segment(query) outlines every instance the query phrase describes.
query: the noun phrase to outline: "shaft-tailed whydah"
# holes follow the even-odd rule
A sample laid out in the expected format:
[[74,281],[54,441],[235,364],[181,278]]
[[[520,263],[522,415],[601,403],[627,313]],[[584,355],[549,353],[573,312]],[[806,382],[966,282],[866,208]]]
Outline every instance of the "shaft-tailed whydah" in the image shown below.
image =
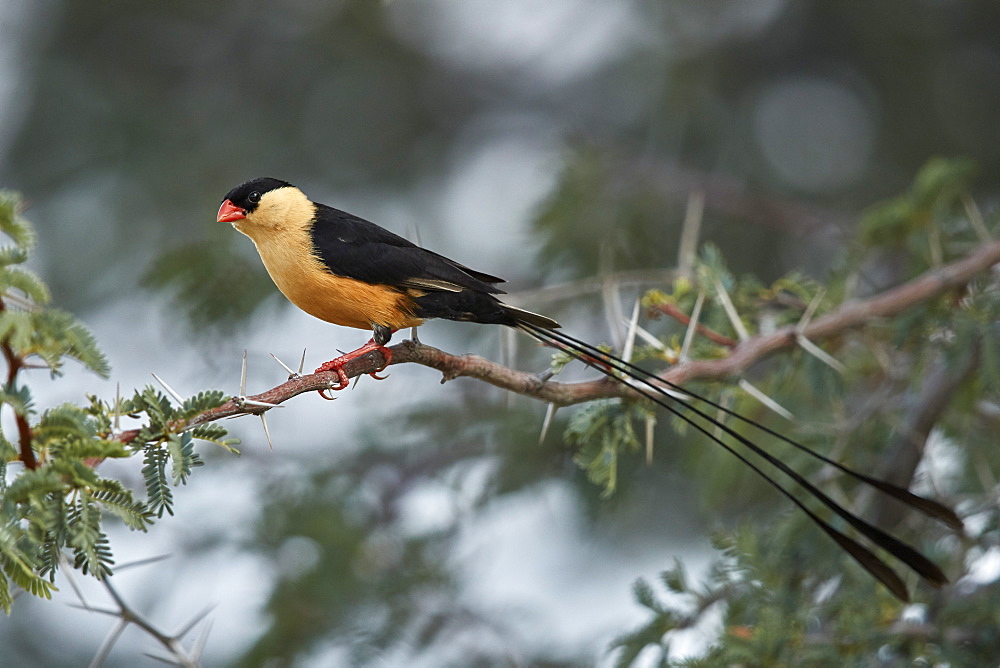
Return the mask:
[[[255,178],[232,189],[223,200],[216,220],[229,223],[253,241],[269,274],[283,295],[304,311],[329,323],[372,331],[372,340],[357,350],[323,364],[317,371],[337,371],[340,390],[349,384],[342,367],[348,361],[373,350],[381,351],[387,366],[393,354],[386,346],[395,330],[412,327],[434,318],[506,326],[568,353],[689,423],[696,430],[742,461],[807,515],[814,523],[901,600],[908,600],[908,591],[901,578],[872,551],[819,516],[791,491],[796,485],[866,538],[907,565],[932,586],[948,583],[942,571],[919,552],[844,508],[772,453],[707,412],[723,412],[834,467],[845,474],[959,530],[963,525],[952,509],[897,486],[850,469],[758,423],[561,331],[556,320],[503,303],[498,277],[472,269],[419,246],[364,219],[310,200],[302,191],[287,182],[272,178]],[[771,475],[776,469],[795,484],[786,487]]]

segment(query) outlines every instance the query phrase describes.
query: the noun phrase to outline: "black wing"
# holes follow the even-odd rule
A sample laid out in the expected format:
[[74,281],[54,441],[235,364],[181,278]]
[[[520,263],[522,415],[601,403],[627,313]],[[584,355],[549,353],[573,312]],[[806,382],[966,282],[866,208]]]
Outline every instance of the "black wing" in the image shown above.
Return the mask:
[[471,269],[434,252],[422,248],[405,239],[366,220],[322,204],[316,204],[316,216],[311,232],[312,243],[319,257],[332,273],[375,284],[383,284],[427,290],[455,292],[467,289],[494,294],[504,293],[492,284],[505,282],[500,278]]

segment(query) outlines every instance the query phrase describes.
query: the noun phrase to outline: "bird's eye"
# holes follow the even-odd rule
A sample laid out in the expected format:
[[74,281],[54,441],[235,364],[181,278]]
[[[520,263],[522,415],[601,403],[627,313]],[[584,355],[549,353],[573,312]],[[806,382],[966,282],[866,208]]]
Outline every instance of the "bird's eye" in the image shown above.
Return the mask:
[[247,200],[252,203],[259,203],[261,197],[261,193],[254,191],[247,196]]

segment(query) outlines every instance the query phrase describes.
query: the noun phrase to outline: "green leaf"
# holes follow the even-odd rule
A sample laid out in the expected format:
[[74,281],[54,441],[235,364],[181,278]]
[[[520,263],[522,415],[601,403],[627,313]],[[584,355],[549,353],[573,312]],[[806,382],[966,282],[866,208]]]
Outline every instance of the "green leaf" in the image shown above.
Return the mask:
[[136,411],[145,411],[150,419],[150,428],[155,431],[166,431],[166,422],[174,416],[175,411],[168,397],[151,386],[147,385],[141,392],[136,394],[132,401]]
[[955,203],[960,196],[969,190],[977,165],[969,159],[953,159],[935,158],[928,161],[918,174],[909,193],[871,206],[863,214],[860,221],[861,241],[869,246],[888,245],[899,245],[914,232],[927,229],[935,223],[942,207],[947,207]]
[[7,235],[21,248],[28,252],[34,246],[36,239],[35,233],[30,224],[18,215],[22,206],[20,195],[8,190],[0,190],[0,231]]
[[[43,331],[51,331],[50,345],[52,351],[56,353],[57,359],[65,356],[74,359],[104,379],[110,375],[110,367],[105,356],[100,350],[95,339],[88,329],[76,320],[72,315],[65,312],[50,309],[41,313],[45,315],[37,317],[36,327]],[[37,354],[47,357],[43,352],[49,352],[39,350]]]
[[31,499],[40,497],[53,492],[65,492],[65,484],[62,480],[59,473],[50,467],[44,467],[39,469],[23,471],[9,486],[4,500],[16,504],[28,503]]
[[573,460],[586,471],[589,480],[604,488],[602,496],[609,497],[617,488],[618,458],[623,450],[635,451],[640,447],[633,421],[638,415],[634,406],[618,400],[606,400],[593,402],[577,411],[570,420],[565,433],[568,442],[580,448]]
[[[173,305],[178,312],[186,313],[191,322],[200,330],[208,327],[223,328],[248,318],[264,300],[273,295],[273,286],[256,261],[251,261],[232,244],[221,242],[208,244],[201,242],[187,245],[164,253],[142,279],[143,286],[174,292]],[[226,267],[225,271],[219,271],[219,267]]]
[[31,312],[27,311],[6,309],[0,313],[0,341],[7,342],[16,352],[27,348],[32,344],[34,337],[34,319]]
[[[18,547],[18,537],[16,528],[9,524],[0,524],[0,571],[13,583],[33,595],[46,598],[51,598],[51,592],[56,589],[53,585],[35,573],[33,567],[32,559]],[[6,594],[0,593],[0,606],[9,614],[12,599],[6,581],[0,586]]]
[[56,309],[38,309],[29,311],[6,310],[0,313],[0,340],[7,342],[21,358],[36,354],[54,371],[58,370],[64,357],[75,359],[102,377],[107,377],[110,371],[107,361],[90,332],[70,314]]
[[13,598],[9,588],[9,582],[5,573],[0,570],[0,607],[5,613],[9,615],[11,611],[13,602]]
[[96,430],[90,416],[84,411],[75,405],[67,403],[45,411],[33,431],[35,438],[45,438],[50,439],[72,437],[92,437],[96,435]]
[[227,395],[219,390],[201,391],[196,395],[185,400],[178,413],[180,417],[187,418],[191,417],[222,405],[227,399]]
[[47,287],[37,275],[27,269],[4,266],[0,256],[0,292],[7,293],[11,290],[17,290],[23,293],[37,304],[45,304],[50,301],[51,295]]
[[644,578],[638,578],[633,584],[633,595],[636,601],[641,605],[655,612],[661,610],[657,602],[652,588]]
[[10,245],[6,246],[0,246],[0,267],[7,267],[11,265],[25,263],[28,258],[28,254],[25,249],[17,246]]
[[164,512],[172,515],[172,504],[173,498],[166,472],[166,464],[169,457],[167,450],[161,447],[159,443],[145,445],[144,465],[141,471],[145,483],[147,494],[147,504],[150,511],[156,513],[157,517],[163,517]]
[[200,458],[194,451],[192,434],[186,431],[180,434],[171,434],[167,441],[167,446],[172,462],[172,473],[173,483],[177,485],[186,483],[193,467],[204,465]]
[[929,209],[941,202],[948,203],[952,201],[960,194],[968,191],[978,170],[976,161],[966,158],[950,158],[936,157],[929,160],[921,169],[915,178],[911,193],[912,198],[916,206]]
[[81,568],[84,574],[90,573],[99,579],[111,574],[112,559],[107,537],[101,529],[101,511],[97,504],[93,501],[88,493],[82,493],[78,502],[71,507],[67,537],[67,544],[74,549],[74,568]]
[[660,577],[662,581],[669,591],[679,594],[684,593],[688,591],[687,578],[682,562],[676,558],[674,568],[663,572]]
[[198,426],[192,429],[191,433],[193,437],[198,439],[213,442],[223,440],[228,433],[226,429],[217,423],[207,423]]
[[120,518],[130,529],[145,532],[153,522],[153,514],[146,504],[134,498],[133,493],[116,480],[103,479],[95,487],[92,497],[99,502],[102,507]]

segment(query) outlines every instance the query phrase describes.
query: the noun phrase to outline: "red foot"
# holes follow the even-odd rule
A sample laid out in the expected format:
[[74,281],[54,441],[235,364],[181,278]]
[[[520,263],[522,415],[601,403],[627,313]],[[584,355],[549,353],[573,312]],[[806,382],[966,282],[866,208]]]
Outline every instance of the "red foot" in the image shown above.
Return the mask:
[[[350,381],[343,369],[348,362],[364,355],[373,350],[377,350],[384,356],[385,364],[378,370],[368,375],[377,380],[384,380],[387,376],[377,376],[377,371],[382,371],[389,365],[392,359],[392,353],[389,348],[375,343],[374,339],[370,339],[365,345],[358,349],[340,356],[323,364],[314,371],[314,373],[329,371],[336,371],[338,375],[339,385],[328,389],[336,391],[342,390],[349,386]],[[317,391],[324,399],[331,400],[335,398],[325,394],[325,390]]]

